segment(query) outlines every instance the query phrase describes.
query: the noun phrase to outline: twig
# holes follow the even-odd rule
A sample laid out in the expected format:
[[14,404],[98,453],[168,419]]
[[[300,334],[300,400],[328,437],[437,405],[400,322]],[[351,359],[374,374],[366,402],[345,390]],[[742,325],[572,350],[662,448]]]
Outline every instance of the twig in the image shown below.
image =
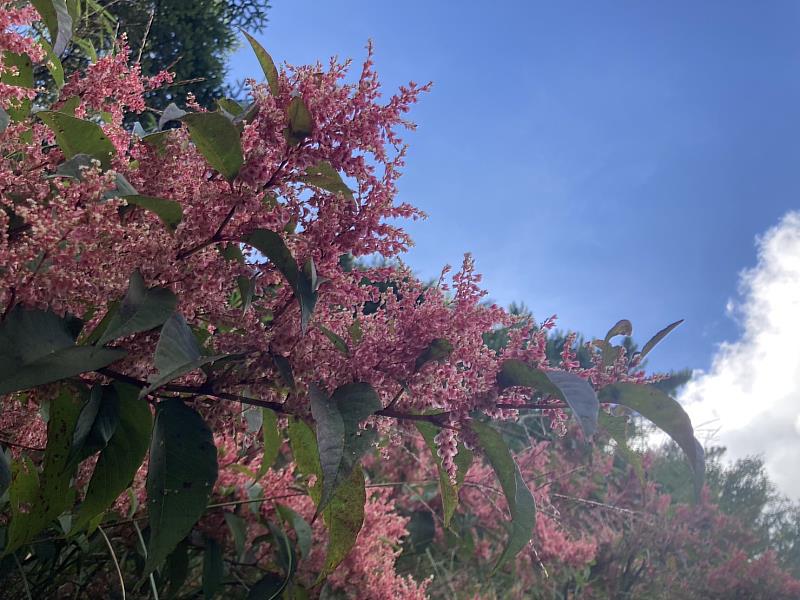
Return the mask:
[[23,568],[15,552],[13,554],[15,562],[20,572],[25,590],[28,600],[33,600],[32,597],[28,581]]
[[151,9],[149,17],[137,56],[136,63],[140,63],[143,52],[150,32],[151,26],[153,22],[154,16],[155,11]]

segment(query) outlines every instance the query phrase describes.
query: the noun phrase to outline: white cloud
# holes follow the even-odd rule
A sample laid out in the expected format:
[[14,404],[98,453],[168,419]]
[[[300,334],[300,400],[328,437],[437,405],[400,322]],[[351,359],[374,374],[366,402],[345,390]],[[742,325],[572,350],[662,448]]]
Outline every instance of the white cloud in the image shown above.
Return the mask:
[[796,499],[800,497],[800,212],[791,212],[758,240],[758,265],[740,274],[739,298],[729,303],[727,309],[741,324],[742,333],[738,341],[720,344],[709,372],[699,372],[681,393],[679,399],[691,417],[701,441],[713,434],[713,441],[725,445],[730,459],[756,454],[762,455],[769,473],[782,492]]

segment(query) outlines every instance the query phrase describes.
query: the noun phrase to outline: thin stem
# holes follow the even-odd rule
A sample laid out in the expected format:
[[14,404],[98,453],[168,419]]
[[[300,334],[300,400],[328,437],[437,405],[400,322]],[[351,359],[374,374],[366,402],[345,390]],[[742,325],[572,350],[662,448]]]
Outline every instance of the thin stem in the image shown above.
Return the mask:
[[[138,537],[143,553],[145,559],[149,558],[148,557],[147,547],[144,540],[141,530],[136,522],[137,521],[133,521],[133,525]],[[159,600],[159,596],[157,590],[154,578],[152,571],[149,575],[149,579],[154,600]]]
[[109,551],[116,569],[120,584],[122,593],[122,599],[125,600],[126,596],[126,590],[123,577],[120,566],[114,551],[111,543],[109,539],[101,526],[98,526],[98,530],[104,539]]
[[23,568],[15,552],[13,554],[15,562],[18,568],[21,575],[26,594],[28,600],[33,600],[32,597],[28,581]]

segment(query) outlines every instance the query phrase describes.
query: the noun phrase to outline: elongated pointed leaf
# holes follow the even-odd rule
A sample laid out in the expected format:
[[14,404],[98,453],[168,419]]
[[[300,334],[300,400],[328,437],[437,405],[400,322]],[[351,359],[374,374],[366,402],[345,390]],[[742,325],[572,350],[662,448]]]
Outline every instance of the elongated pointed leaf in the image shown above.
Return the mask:
[[163,288],[146,288],[140,272],[136,269],[131,276],[127,293],[120,303],[115,313],[98,342],[99,346],[105,344],[112,340],[159,327],[166,322],[174,312],[177,305],[177,298],[170,290]]
[[323,568],[318,577],[317,583],[321,582],[329,574],[345,559],[354,545],[364,520],[364,509],[366,502],[366,491],[363,471],[360,466],[356,466],[351,472],[348,478],[339,486],[330,503],[323,513],[323,517],[329,532],[329,541]]
[[327,161],[321,161],[315,165],[306,169],[305,174],[301,180],[306,183],[333,193],[340,193],[350,200],[354,199],[353,192],[344,182],[336,169]]
[[309,391],[311,406],[317,429],[317,440],[323,479],[322,495],[317,507],[317,511],[323,511],[331,500],[337,488],[350,477],[350,473],[374,440],[375,434],[373,429],[359,430],[359,423],[382,408],[379,397],[372,387],[365,383],[352,383],[338,387],[330,398],[315,385],[311,385]]
[[690,418],[678,402],[659,390],[652,386],[629,383],[617,383],[601,389],[599,395],[601,403],[619,404],[630,408],[645,417],[671,437],[683,450],[694,473],[695,488],[698,495],[703,485],[705,470],[704,452],[701,445],[695,438]]
[[[4,72],[0,76],[0,83],[8,85],[30,89],[34,88],[33,66],[30,57],[26,54],[19,54],[7,51],[3,53]],[[13,122],[20,122],[29,116],[32,103],[30,99],[25,98],[20,100],[10,100],[6,108],[8,115]],[[10,67],[16,67],[16,73],[12,74]]]
[[504,362],[497,377],[499,383],[502,388],[519,386],[532,388],[542,393],[556,397],[567,403],[581,426],[587,438],[592,436],[596,430],[599,405],[596,393],[586,380],[573,373],[558,371],[546,371],[532,368],[522,361],[515,359],[511,359]]
[[160,564],[189,532],[205,510],[218,473],[216,449],[211,431],[198,413],[177,398],[159,403],[150,451],[147,486],[150,535],[147,558],[144,571],[147,575]]
[[276,510],[286,524],[294,529],[297,540],[297,547],[300,553],[301,557],[307,557],[311,554],[313,534],[311,527],[303,517],[287,506],[276,503]]
[[72,438],[72,443],[70,451],[70,461],[76,459],[80,461],[105,448],[114,433],[119,422],[120,403],[119,398],[114,387],[96,384],[92,389],[88,400],[81,409]]
[[599,426],[603,430],[616,442],[615,452],[625,460],[634,470],[641,483],[644,484],[644,471],[640,454],[631,448],[628,444],[629,439],[628,428],[628,419],[624,416],[613,416],[601,410],[599,416]]
[[203,555],[203,574],[202,583],[203,595],[206,600],[210,600],[216,596],[222,586],[224,575],[224,565],[222,548],[217,541],[212,538],[208,537],[205,540],[205,549]]
[[262,431],[263,449],[262,462],[258,474],[258,478],[262,477],[272,465],[275,461],[279,453],[280,447],[283,441],[279,429],[276,413],[270,409],[262,409]]
[[146,210],[155,214],[169,231],[174,232],[184,217],[182,207],[177,201],[162,198],[135,194],[124,196],[125,201],[130,205],[138,206]]
[[46,125],[52,130],[55,135],[56,141],[67,160],[78,154],[86,154],[98,160],[104,169],[110,168],[112,158],[116,153],[115,147],[97,123],[80,119],[60,112],[52,111],[40,111],[35,114]]
[[267,51],[248,33],[242,32],[252,47],[266,78],[271,94],[276,97],[279,93],[279,89],[278,72],[273,60]]
[[153,379],[148,387],[141,391],[142,397],[178,378],[205,365],[226,357],[223,355],[208,356],[202,355],[197,340],[184,319],[179,313],[174,313],[163,325],[155,353],[154,363],[159,372],[158,376]]
[[644,359],[655,346],[677,327],[682,324],[684,320],[682,319],[669,325],[658,332],[645,344],[639,356],[640,361]]
[[329,339],[335,348],[345,356],[349,356],[350,352],[347,344],[342,337],[337,334],[331,330],[323,326],[320,326],[320,329],[325,336]]
[[29,542],[74,502],[74,490],[70,490],[70,481],[74,474],[76,464],[69,461],[72,433],[85,397],[82,390],[65,385],[57,397],[51,402],[47,433],[47,444],[41,472],[36,478],[34,467],[28,463],[17,475],[21,480],[13,482],[11,488],[12,518],[9,526],[5,554],[13,552],[21,546]]
[[115,383],[114,387],[120,399],[119,408],[119,422],[107,444],[101,452],[72,529],[73,533],[79,531],[89,524],[93,519],[107,510],[132,482],[134,477],[142,463],[150,442],[152,430],[152,417],[149,407],[145,401],[138,398],[138,389],[127,384]]
[[435,442],[435,437],[438,431],[438,427],[428,422],[420,421],[416,423],[418,430],[423,437],[437,466],[439,485],[442,502],[444,526],[448,528],[459,503],[459,490],[468,469],[473,459],[472,452],[461,445],[455,459],[458,470],[457,481],[451,481],[449,474],[444,467]]
[[313,119],[304,101],[299,95],[291,99],[288,109],[288,124],[284,132],[285,138],[290,145],[296,146],[312,135],[314,128]]
[[473,421],[471,427],[478,437],[480,444],[497,476],[507,501],[511,517],[511,533],[505,549],[494,567],[495,571],[507,561],[512,558],[527,545],[532,538],[536,520],[536,508],[534,499],[523,479],[516,463],[510,453],[501,435],[489,425],[481,422]]
[[284,276],[291,287],[297,299],[301,309],[301,326],[304,331],[310,318],[317,300],[317,295],[310,280],[299,268],[294,258],[280,235],[270,230],[260,229],[250,234],[244,241],[269,259]]
[[0,395],[29,388],[63,379],[104,367],[125,356],[126,352],[120,349],[75,346],[76,333],[73,328],[74,321],[63,319],[49,311],[27,310],[17,305],[0,325]]
[[229,119],[219,112],[208,112],[206,113],[192,113],[184,115],[181,119],[188,126],[192,140],[200,153],[204,156],[211,166],[231,182],[236,177],[244,161],[239,131]]
[[73,26],[73,19],[67,7],[66,0],[31,0],[31,4],[37,9],[48,29],[53,46],[52,50],[55,55],[60,56],[66,48],[72,36]]

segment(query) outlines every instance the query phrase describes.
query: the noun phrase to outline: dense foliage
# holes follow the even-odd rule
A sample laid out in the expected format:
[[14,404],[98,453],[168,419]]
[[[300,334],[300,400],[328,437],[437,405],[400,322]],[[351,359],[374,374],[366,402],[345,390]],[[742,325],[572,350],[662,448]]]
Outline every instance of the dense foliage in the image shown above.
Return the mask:
[[[678,324],[663,329],[635,355],[613,341],[632,332],[625,319],[583,349],[583,366],[570,336],[555,362],[546,355],[553,319],[539,323],[486,303],[470,256],[455,274],[425,285],[403,264],[354,269],[352,260],[371,255],[392,259],[412,243],[397,220],[423,216],[412,205],[396,202],[396,185],[406,152],[399,131],[413,126],[404,116],[426,87],[411,83],[383,102],[370,54],[354,81],[347,83],[349,63],[277,68],[267,52],[250,37],[267,81],[253,85],[247,105],[223,98],[212,112],[193,102],[167,106],[154,130],[135,122],[148,94],[173,80],[168,72],[143,77],[124,40],[84,69],[57,78],[58,98],[36,94],[33,72],[38,63],[59,75],[80,4],[40,0],[32,6],[0,0],[0,426],[7,448],[0,461],[4,590],[9,597],[192,597],[303,598],[307,597],[420,598],[427,593],[469,595],[476,572],[513,580],[508,593],[546,594],[536,570],[545,560],[575,571],[600,562],[605,541],[620,541],[610,525],[558,518],[556,494],[590,500],[594,484],[567,479],[574,464],[605,481],[611,459],[607,434],[624,449],[617,425],[625,412],[644,416],[672,437],[687,457],[699,505],[671,517],[690,528],[703,506],[704,457],[685,412],[640,369],[645,355]],[[404,543],[421,547],[418,532],[447,545],[463,569],[448,593],[416,569]],[[519,415],[533,413],[549,440],[532,437]],[[661,519],[664,502],[654,493],[641,508]],[[31,24],[42,17],[49,39],[37,37]],[[601,493],[627,494],[623,480]],[[522,427],[515,442],[502,431]],[[610,570],[608,589],[620,583]]]

